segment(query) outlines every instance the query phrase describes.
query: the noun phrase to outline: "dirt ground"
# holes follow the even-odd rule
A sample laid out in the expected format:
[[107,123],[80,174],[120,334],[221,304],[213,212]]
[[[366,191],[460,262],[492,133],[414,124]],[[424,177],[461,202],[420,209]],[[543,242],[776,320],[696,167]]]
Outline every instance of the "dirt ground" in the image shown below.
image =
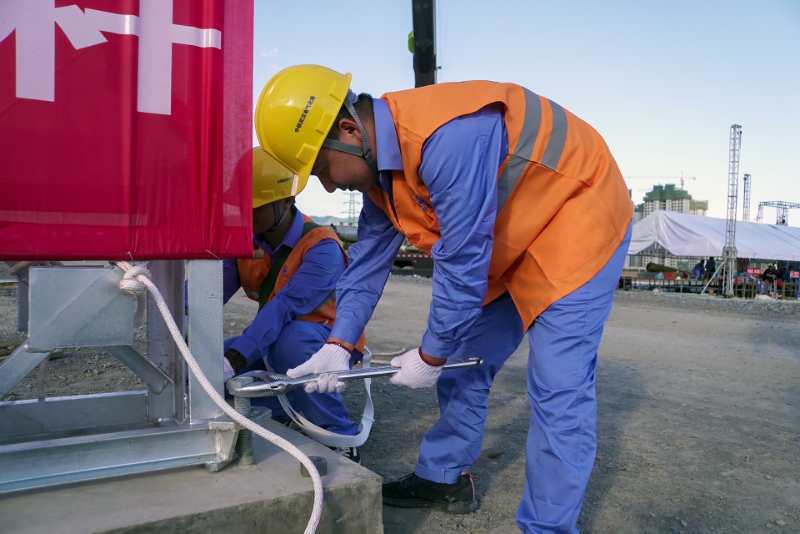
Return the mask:
[[[647,532],[800,532],[800,305],[733,301],[700,297],[618,292],[612,315],[607,325],[598,368],[599,430],[598,454],[579,525],[583,532],[602,533]],[[527,354],[521,347],[498,375],[492,392],[483,453],[474,468],[481,504],[479,512],[466,516],[452,516],[439,512],[384,509],[385,530],[388,534],[469,532],[498,534],[516,532],[513,519],[523,484],[525,439],[529,412],[525,383]],[[362,450],[364,465],[391,480],[413,469],[421,436],[438,415],[434,392],[400,389],[380,380],[373,384],[377,415],[372,437]],[[80,351],[60,354],[38,369],[13,392],[12,398],[133,388],[139,383],[124,367],[102,354]],[[417,343],[425,327],[430,290],[430,281],[392,277],[367,332],[372,351],[388,351]],[[13,331],[13,295],[0,292],[0,359],[21,340]],[[239,294],[226,307],[225,335],[238,334],[254,314],[254,306]],[[346,393],[348,403],[355,410],[363,398],[360,388],[351,386]]]

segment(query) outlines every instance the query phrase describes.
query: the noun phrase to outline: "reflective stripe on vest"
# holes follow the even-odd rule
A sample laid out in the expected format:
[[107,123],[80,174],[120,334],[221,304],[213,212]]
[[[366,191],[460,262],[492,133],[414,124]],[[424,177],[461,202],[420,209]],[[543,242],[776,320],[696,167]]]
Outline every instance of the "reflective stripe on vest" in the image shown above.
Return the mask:
[[[497,201],[498,211],[504,207],[508,199],[531,160],[532,151],[540,130],[542,114],[540,96],[527,89],[523,88],[525,99],[525,116],[520,136],[517,145],[513,151],[509,153],[509,160],[497,182]],[[553,122],[548,143],[540,163],[555,171],[562,155],[567,133],[567,124],[566,115],[563,108],[555,102],[545,99],[552,111]]]
[[548,100],[552,113],[552,126],[548,144],[540,163],[552,170],[556,170],[560,161],[566,139],[567,131],[567,121],[564,109],[556,103]]
[[541,119],[541,112],[539,96],[524,88],[526,109],[522,131],[516,147],[510,155],[509,161],[499,179],[497,185],[497,199],[498,211],[504,206],[520,177],[529,163],[534,144],[538,135]]

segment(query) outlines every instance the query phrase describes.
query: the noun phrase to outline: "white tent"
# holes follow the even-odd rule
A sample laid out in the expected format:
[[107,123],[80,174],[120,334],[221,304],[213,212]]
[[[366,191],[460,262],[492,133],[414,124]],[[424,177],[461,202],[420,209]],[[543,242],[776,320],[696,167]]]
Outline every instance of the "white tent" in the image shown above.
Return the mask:
[[[634,224],[629,254],[636,254],[643,251],[649,247],[657,244],[674,256],[704,257],[713,256],[721,256],[725,240],[726,219],[692,215],[666,211],[658,211]],[[738,221],[736,227],[736,245],[738,257],[771,260],[800,261],[800,228],[794,227],[753,223]]]

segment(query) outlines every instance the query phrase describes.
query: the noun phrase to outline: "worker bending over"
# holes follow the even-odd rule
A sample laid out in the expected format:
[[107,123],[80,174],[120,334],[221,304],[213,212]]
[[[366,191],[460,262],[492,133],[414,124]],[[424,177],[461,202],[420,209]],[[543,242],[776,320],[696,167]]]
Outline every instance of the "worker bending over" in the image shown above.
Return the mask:
[[[414,473],[383,486],[384,503],[402,507],[437,506],[456,513],[475,510],[477,503],[469,470],[480,454],[490,389],[495,375],[527,334],[529,347],[528,394],[531,406],[524,493],[515,519],[523,532],[574,532],[596,452],[595,373],[598,347],[628,246],[632,208],[623,178],[605,142],[593,128],[558,104],[517,84],[474,81],[441,84],[389,93],[378,99],[349,92],[351,77],[320,66],[304,65],[281,70],[263,88],[256,111],[256,131],[264,149],[301,177],[314,173],[329,193],[339,188],[364,192],[357,243],[350,248],[351,262],[337,286],[337,319],[326,344],[301,367],[302,372],[328,372],[346,368],[350,350],[372,314],[404,237],[434,258],[429,322],[418,347],[391,361],[399,370],[391,382],[413,388],[437,386],[440,417],[424,436]],[[484,357],[484,365],[441,374],[441,365],[473,355]],[[339,386],[328,379],[315,385],[321,391]]]

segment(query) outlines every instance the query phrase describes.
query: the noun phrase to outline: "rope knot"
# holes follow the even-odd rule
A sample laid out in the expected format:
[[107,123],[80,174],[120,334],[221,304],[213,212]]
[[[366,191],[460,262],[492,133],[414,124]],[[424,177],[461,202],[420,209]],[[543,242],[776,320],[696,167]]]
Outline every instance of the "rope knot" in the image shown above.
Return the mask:
[[138,295],[144,293],[146,287],[139,277],[150,278],[151,274],[145,265],[131,265],[126,262],[120,262],[116,265],[121,268],[124,272],[123,278],[120,281],[119,286],[122,291],[134,295]]

